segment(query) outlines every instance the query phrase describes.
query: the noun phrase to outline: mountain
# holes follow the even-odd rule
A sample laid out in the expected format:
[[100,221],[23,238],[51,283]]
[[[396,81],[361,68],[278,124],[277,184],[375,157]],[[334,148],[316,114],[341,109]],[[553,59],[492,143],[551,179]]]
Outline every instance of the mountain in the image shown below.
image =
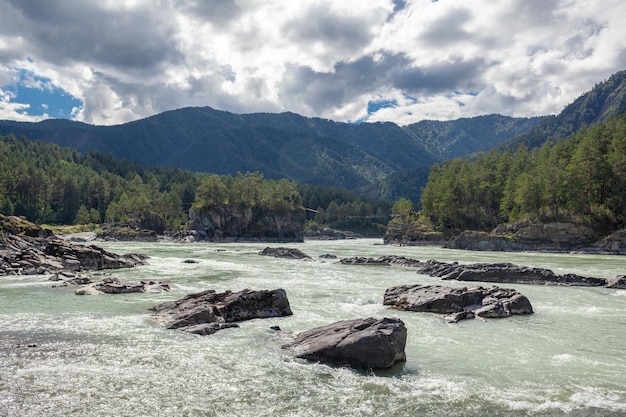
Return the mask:
[[[65,120],[48,120],[37,123],[0,121],[0,134],[6,135],[12,133],[18,137],[24,136],[75,148],[79,151],[100,150],[118,157],[152,166],[179,167],[191,170],[233,175],[239,172],[258,171],[268,178],[285,178],[304,183],[336,186],[358,191],[371,197],[381,197],[380,186],[392,173],[409,169],[418,169],[426,172],[433,163],[489,148],[533,127],[542,119],[519,119],[496,115],[485,116],[448,122],[423,122],[403,127],[390,123],[347,124],[318,118],[310,118],[291,113],[272,114],[262,113],[240,115],[205,107],[195,107],[169,111],[141,120],[114,126],[96,126]],[[392,193],[385,193],[392,198],[403,194],[394,188]]]
[[[501,118],[503,116],[483,116],[467,119],[460,119],[440,125],[441,122],[423,121],[407,127],[416,137],[421,138],[421,142],[435,159],[442,160],[471,155],[476,151],[491,148],[500,151],[516,151],[521,145],[530,149],[540,146],[547,141],[553,141],[570,136],[584,126],[590,126],[599,122],[606,122],[626,112],[626,70],[614,74],[607,80],[602,82],[567,106],[558,115],[524,120]],[[383,198],[397,199],[400,195],[419,203],[422,188],[427,184],[429,170],[422,167],[416,167],[406,170],[395,171],[377,184],[378,195]],[[491,117],[490,123],[486,125],[475,122],[484,117]],[[505,137],[516,130],[520,133],[508,141]],[[473,138],[483,138],[480,142],[483,148],[473,142]],[[485,132],[483,126],[491,126],[491,130]]]
[[596,123],[607,121],[621,114],[626,112],[626,69],[614,74],[607,80],[598,84],[590,91],[582,95],[573,102],[564,108],[562,112],[555,116],[548,117],[529,131],[501,144],[497,149],[513,151],[521,146],[525,146],[530,149],[541,146],[544,142],[568,137],[584,126],[590,126]]
[[514,137],[529,131],[535,126],[545,119],[545,117],[521,118],[514,118],[497,114],[465,118],[449,121],[436,121],[426,120],[406,126],[407,130],[419,141],[424,145],[431,155],[440,161],[456,158],[492,148]]
[[602,82],[570,104],[557,116],[526,118],[515,118],[498,115],[490,115],[447,121],[423,121],[402,127],[392,123],[373,123],[351,124],[306,117],[292,113],[271,114],[265,113],[235,114],[206,107],[185,108],[166,112],[144,119],[113,126],[96,126],[65,120],[48,120],[37,123],[0,121],[0,135],[11,133],[75,148],[79,151],[99,150],[121,158],[151,166],[178,167],[190,170],[232,175],[257,171],[270,179],[284,178],[303,183],[342,187],[372,198],[396,199],[403,196],[417,202],[432,164],[490,149],[513,150],[522,145],[533,148],[548,140],[569,136],[581,127],[609,119],[626,111],[626,71],[621,71]]

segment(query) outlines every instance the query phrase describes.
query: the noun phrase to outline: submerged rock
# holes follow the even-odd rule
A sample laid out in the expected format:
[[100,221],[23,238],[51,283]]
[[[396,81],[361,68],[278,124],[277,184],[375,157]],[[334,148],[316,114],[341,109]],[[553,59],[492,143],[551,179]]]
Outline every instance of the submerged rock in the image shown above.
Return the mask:
[[417,312],[430,312],[442,314],[452,314],[446,318],[451,322],[477,317],[488,318],[502,318],[520,314],[532,314],[533,310],[529,300],[524,296],[515,290],[496,287],[486,288],[480,287],[464,288],[456,288],[433,285],[404,285],[389,288],[385,291],[383,304],[396,309]]
[[277,248],[267,247],[260,252],[259,251],[259,255],[269,256],[281,258],[302,259],[312,259],[311,257],[298,249],[292,248],[279,247]]
[[444,280],[473,281],[505,283],[536,284],[566,285],[575,286],[606,286],[606,280],[602,278],[585,277],[572,274],[558,275],[549,269],[521,266],[508,263],[496,263],[490,264],[486,263],[468,264],[448,263],[430,260],[416,273],[440,278]]
[[155,312],[154,319],[169,329],[177,329],[198,334],[211,334],[224,328],[237,327],[232,323],[259,318],[267,318],[288,316],[292,314],[285,290],[281,289],[256,291],[245,289],[235,293],[228,291],[221,293],[211,290],[190,294],[181,299],[162,303],[151,308]]
[[402,362],[406,360],[405,348],[407,335],[407,331],[403,321],[395,318],[384,318],[379,320],[372,318],[345,320],[299,333],[294,341],[283,346],[283,348],[291,350],[298,358],[334,365],[368,369],[389,368],[397,362]]

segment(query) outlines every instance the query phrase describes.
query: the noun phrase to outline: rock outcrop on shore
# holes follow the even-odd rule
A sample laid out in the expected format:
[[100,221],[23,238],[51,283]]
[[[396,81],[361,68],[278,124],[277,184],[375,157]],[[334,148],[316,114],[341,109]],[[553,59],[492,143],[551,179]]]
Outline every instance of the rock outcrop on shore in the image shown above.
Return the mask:
[[586,253],[609,254],[622,255],[626,254],[626,229],[622,229],[615,232],[611,234],[592,244],[590,248],[587,248],[583,251]]
[[343,240],[363,238],[363,236],[354,232],[338,230],[329,228],[328,227],[312,226],[310,229],[305,231],[305,238],[308,240]]
[[238,327],[237,322],[259,318],[269,318],[291,316],[292,312],[284,289],[254,291],[247,289],[237,292],[228,291],[221,293],[211,290],[190,294],[179,300],[161,303],[151,308],[154,313],[153,319],[169,329],[176,329],[191,333],[202,335],[209,335],[225,328]]
[[606,254],[621,255],[626,254],[626,230],[619,230],[608,236],[604,236],[587,226],[571,222],[550,222],[542,223],[527,221],[499,225],[489,232],[468,230],[457,233],[451,237],[447,237],[442,233],[436,232],[434,226],[427,221],[412,221],[408,218],[399,217],[391,220],[388,224],[384,240],[385,244],[420,245],[434,244],[454,249],[481,251],[503,251],[507,252],[530,251],[557,253],[571,252],[595,254]]
[[395,318],[385,318],[381,319],[365,318],[366,319],[345,320],[299,333],[294,341],[284,345],[283,348],[291,350],[297,358],[339,366],[349,366],[362,369],[368,369],[391,368],[395,363],[406,361],[405,347],[407,336],[407,331],[403,321]]
[[428,221],[414,221],[413,215],[402,215],[394,217],[388,222],[383,239],[385,244],[420,245],[434,244],[437,245],[445,245],[447,241],[447,237],[443,233],[436,231],[435,227]]
[[503,318],[519,314],[532,314],[533,310],[529,300],[524,296],[515,290],[496,287],[486,288],[480,287],[464,288],[456,288],[433,285],[404,285],[390,288],[385,291],[383,304],[396,309],[417,312],[429,312],[449,315],[446,320],[453,322],[477,317],[484,318]]
[[483,251],[527,251],[564,252],[575,250],[581,250],[590,246],[597,238],[596,231],[586,226],[569,222],[534,223],[529,221],[524,221],[512,224],[500,225],[489,233],[476,231],[469,231],[463,232],[449,241],[447,247],[454,249],[463,249]]
[[43,230],[38,226],[23,219],[11,216],[0,216],[0,275],[28,275],[52,273],[63,270],[76,271],[128,268],[144,264],[147,257],[136,254],[117,255],[94,245],[84,246],[56,238],[51,232]]
[[233,241],[287,242],[303,242],[306,218],[304,210],[296,210],[281,212],[271,212],[237,204],[223,204],[216,207],[200,209],[189,209],[189,229],[193,231],[197,239],[222,242]]

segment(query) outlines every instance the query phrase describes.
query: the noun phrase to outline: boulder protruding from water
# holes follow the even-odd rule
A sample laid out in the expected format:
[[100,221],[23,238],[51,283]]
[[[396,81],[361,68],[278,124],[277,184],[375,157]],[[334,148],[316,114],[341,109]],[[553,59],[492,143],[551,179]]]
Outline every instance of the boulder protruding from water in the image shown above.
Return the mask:
[[111,294],[144,293],[158,293],[170,291],[171,285],[168,281],[159,281],[145,280],[135,283],[123,282],[115,278],[105,278],[104,280],[97,282],[90,282],[86,283],[75,290],[75,295],[88,295]]
[[269,256],[281,258],[300,259],[312,259],[311,257],[298,249],[292,248],[278,247],[274,248],[270,247],[267,247],[260,252],[259,251],[259,255]]
[[405,348],[407,336],[407,331],[403,321],[396,318],[386,318],[380,319],[367,318],[363,319],[347,320],[316,328],[298,334],[294,341],[283,346],[283,348],[289,349],[299,358],[340,366],[349,366],[365,369],[374,369],[389,368],[398,362],[402,362],[406,360]]
[[388,256],[382,256],[377,258],[367,257],[360,257],[344,258],[339,261],[340,264],[349,265],[374,265],[412,267],[418,267],[426,265],[425,263],[415,259],[407,258],[403,256],[397,256],[392,255]]
[[429,312],[443,314],[452,314],[446,318],[451,322],[457,322],[463,319],[470,319],[475,317],[488,318],[502,318],[520,314],[532,314],[533,310],[529,299],[515,290],[496,287],[487,288],[479,287],[466,288],[468,287],[456,288],[434,285],[421,285],[405,285],[388,288],[385,293],[383,304],[396,309],[417,312]]
[[585,277],[572,274],[557,275],[550,269],[521,266],[508,263],[484,263],[470,264],[448,263],[430,260],[421,268],[416,273],[423,274],[447,280],[493,282],[501,283],[567,285],[572,286],[605,286],[607,282],[602,278]]
[[236,322],[260,318],[268,318],[288,316],[292,315],[285,289],[265,290],[253,290],[245,289],[238,292],[227,291],[221,293],[211,290],[190,294],[181,299],[162,303],[151,308],[155,312],[154,319],[169,329],[177,329],[192,333],[204,335],[211,334],[224,328],[237,327]]

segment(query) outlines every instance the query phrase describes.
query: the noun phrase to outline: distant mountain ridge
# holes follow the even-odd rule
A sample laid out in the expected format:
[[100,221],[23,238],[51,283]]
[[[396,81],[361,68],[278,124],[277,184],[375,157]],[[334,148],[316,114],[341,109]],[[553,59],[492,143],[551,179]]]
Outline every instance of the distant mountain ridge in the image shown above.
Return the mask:
[[527,118],[515,118],[495,114],[448,121],[423,121],[402,127],[390,122],[351,124],[306,117],[293,113],[270,114],[266,113],[236,114],[207,107],[194,107],[168,111],[148,118],[114,126],[96,126],[65,120],[48,120],[37,123],[0,121],[0,134],[13,134],[75,148],[79,151],[99,150],[120,158],[152,166],[177,167],[226,175],[257,171],[271,179],[282,178],[304,183],[342,187],[373,198],[395,199],[403,196],[417,201],[432,164],[490,149],[513,149],[522,145],[530,147],[540,146],[546,140],[569,136],[584,124],[589,125],[613,117],[626,111],[626,71],[621,71],[580,97],[556,116]]
[[498,148],[504,150],[514,150],[523,145],[530,149],[541,146],[544,142],[568,137],[584,126],[590,126],[599,122],[607,121],[625,112],[626,108],[626,69],[614,74],[606,80],[595,85],[593,89],[583,94],[573,102],[564,108],[558,115],[545,118],[542,122],[529,131],[503,143]]
[[272,114],[259,113],[239,115],[206,107],[200,108],[195,107],[169,111],[144,119],[120,125],[108,126],[96,126],[65,120],[48,120],[37,123],[0,121],[0,135],[11,133],[75,148],[80,152],[98,150],[139,163],[233,175],[238,172],[259,171],[269,178],[284,178],[305,183],[336,186],[376,194],[377,184],[395,172],[418,167],[426,169],[436,162],[489,148],[531,128],[539,122],[541,118],[525,119],[494,115],[448,122],[422,122],[403,127],[389,122],[381,123],[348,124],[290,113]]

